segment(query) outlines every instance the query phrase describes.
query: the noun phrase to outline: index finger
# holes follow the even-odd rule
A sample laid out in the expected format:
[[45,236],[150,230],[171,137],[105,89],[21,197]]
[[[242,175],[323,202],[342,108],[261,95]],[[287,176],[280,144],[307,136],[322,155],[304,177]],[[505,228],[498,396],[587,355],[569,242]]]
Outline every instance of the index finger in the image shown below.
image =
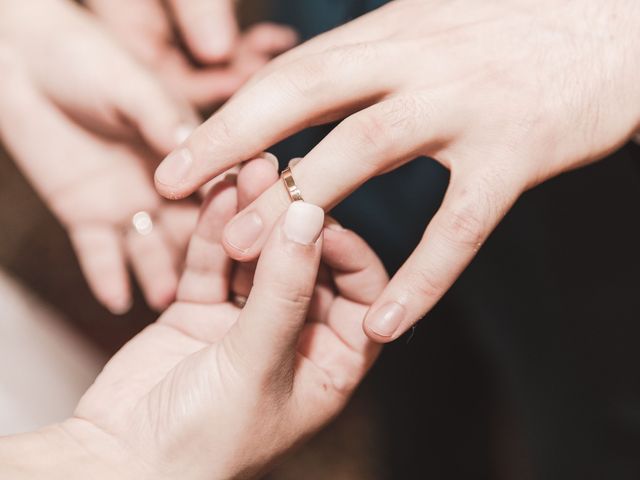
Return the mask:
[[[215,176],[233,166],[257,155],[279,141],[309,126],[336,119],[375,101],[390,88],[394,76],[383,76],[382,72],[390,67],[388,61],[380,61],[378,57],[383,56],[388,60],[394,57],[386,48],[369,45],[336,49],[304,58],[283,66],[239,92],[227,104],[196,130],[184,144],[165,159],[155,173],[156,187],[161,194],[172,199],[184,198]],[[374,83],[369,78],[378,78]]]

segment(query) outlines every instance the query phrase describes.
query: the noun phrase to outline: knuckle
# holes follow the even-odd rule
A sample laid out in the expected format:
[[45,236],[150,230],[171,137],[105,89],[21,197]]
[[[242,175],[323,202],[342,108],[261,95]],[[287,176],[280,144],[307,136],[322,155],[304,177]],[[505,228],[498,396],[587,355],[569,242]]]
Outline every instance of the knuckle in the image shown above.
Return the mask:
[[297,317],[303,316],[306,314],[307,308],[311,301],[311,294],[301,291],[294,291],[279,295],[274,297],[274,301],[278,310],[281,311],[285,311]]
[[400,96],[392,99],[382,104],[381,111],[381,115],[388,119],[388,127],[398,132],[410,132],[414,131],[419,123],[418,119],[424,118],[426,111],[423,101],[414,96]]
[[386,120],[383,115],[371,112],[353,116],[345,121],[345,127],[348,137],[352,139],[352,143],[357,151],[364,152],[376,152],[382,154],[386,154],[393,139]]
[[411,294],[422,299],[436,299],[440,297],[446,289],[444,283],[438,280],[435,274],[432,271],[419,269],[414,271],[409,275],[408,282]]
[[419,99],[410,97],[399,97],[380,104],[366,111],[348,118],[343,125],[344,133],[368,169],[372,167],[376,170],[382,167],[381,162],[397,155],[407,148],[407,140],[412,139],[423,118],[424,107]]
[[[372,44],[359,44],[346,47],[337,47],[295,60],[272,72],[267,78],[277,86],[289,90],[295,97],[311,97],[331,93],[333,89],[341,87],[337,79],[347,77],[352,72],[360,72],[360,66],[373,63],[377,55],[377,49]],[[340,73],[339,77],[336,72]]]
[[364,43],[360,43],[343,47],[335,47],[330,49],[325,52],[325,57],[329,67],[339,69],[359,67],[359,65],[370,64],[376,60],[378,56],[378,50],[373,43],[368,42]]
[[303,98],[316,96],[325,90],[326,80],[328,73],[327,61],[324,55],[319,54],[300,59],[278,71],[273,72],[268,79],[276,88],[284,88],[287,93],[296,98],[302,97]]
[[[271,294],[269,304],[271,309],[275,312],[285,312],[292,318],[299,318],[305,316],[309,304],[313,293],[313,288],[311,288],[304,282],[293,283],[289,277],[280,275],[269,276],[269,282]],[[261,282],[265,279],[261,273],[257,273],[257,278],[254,279],[256,284]]]
[[225,115],[223,111],[219,115],[215,115],[210,119],[210,123],[205,124],[202,128],[203,128],[204,137],[207,144],[206,148],[210,150],[215,150],[217,151],[221,148],[227,147],[233,144],[235,137],[234,129],[231,125],[229,120]]
[[461,203],[445,212],[444,219],[442,226],[442,232],[445,238],[451,243],[461,245],[475,250],[479,249],[485,238],[489,227],[486,219],[484,213],[485,208],[482,201],[466,199]]

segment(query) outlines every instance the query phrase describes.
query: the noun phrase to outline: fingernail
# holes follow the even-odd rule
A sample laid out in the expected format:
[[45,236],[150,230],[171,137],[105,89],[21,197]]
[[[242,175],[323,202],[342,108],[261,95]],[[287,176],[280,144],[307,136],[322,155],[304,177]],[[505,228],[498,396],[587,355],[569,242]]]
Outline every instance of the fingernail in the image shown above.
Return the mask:
[[175,132],[174,139],[175,137],[176,146],[180,146],[184,141],[186,141],[193,132],[195,128],[187,124],[183,124],[178,127]]
[[367,319],[366,323],[368,328],[379,336],[386,337],[391,337],[401,325],[406,313],[405,307],[397,303],[393,302],[384,305],[371,314]]
[[308,245],[315,243],[319,236],[324,224],[324,211],[319,207],[312,204],[301,201],[296,201],[290,205],[286,215],[283,228],[286,236],[291,240],[299,244]]
[[262,219],[257,213],[252,211],[244,214],[232,220],[228,227],[225,235],[227,243],[239,251],[246,251],[252,247],[262,232],[264,225]]
[[187,148],[181,148],[171,153],[162,163],[161,163],[156,172],[156,180],[163,185],[172,186],[177,186],[185,180],[191,168],[193,161],[191,154]]
[[133,304],[133,300],[127,297],[114,301],[112,304],[108,306],[109,311],[114,315],[120,316],[126,314],[132,308]]
[[276,170],[277,172],[279,169],[279,162],[276,156],[268,152],[263,152],[260,156],[260,158],[262,158],[271,162]]

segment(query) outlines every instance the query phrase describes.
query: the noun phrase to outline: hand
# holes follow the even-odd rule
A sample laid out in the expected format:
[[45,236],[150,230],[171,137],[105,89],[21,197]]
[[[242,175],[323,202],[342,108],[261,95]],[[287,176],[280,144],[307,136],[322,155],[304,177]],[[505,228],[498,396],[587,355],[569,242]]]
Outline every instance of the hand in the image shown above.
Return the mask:
[[108,135],[129,139],[141,136],[149,147],[164,155],[183,140],[190,130],[199,123],[199,117],[186,100],[174,96],[144,67],[118,45],[94,18],[80,7],[67,0],[32,0],[28,2],[9,0],[0,3],[0,48],[12,50],[27,73],[33,85],[53,103],[83,126]]
[[[373,305],[364,323],[369,337],[384,343],[397,338],[433,307],[469,263],[493,229],[523,191],[561,173],[601,158],[628,140],[639,124],[640,94],[640,4],[634,0],[563,2],[534,0],[467,2],[438,2],[434,0],[399,0],[307,43],[278,58],[190,137],[183,147],[172,154],[156,171],[156,185],[164,196],[181,199],[211,177],[309,125],[346,118],[292,170],[305,200],[329,209],[368,179],[423,155],[431,156],[451,170],[450,186],[438,213],[431,221],[419,246]],[[289,203],[284,188],[278,183],[232,220],[225,232],[224,246],[233,258],[245,261],[257,257],[271,226]],[[251,237],[240,227],[239,219],[250,213],[260,220]]]
[[[40,0],[31,2],[4,2],[0,8],[0,133],[7,148],[68,232],[90,286],[98,299],[115,314],[128,311],[132,301],[126,263],[133,267],[149,305],[158,310],[166,308],[175,297],[179,268],[197,217],[197,208],[188,201],[173,205],[158,196],[151,180],[157,157],[155,150],[168,151],[183,127],[195,114],[191,113],[182,118],[184,106],[173,101],[146,71],[118,49],[97,26],[71,4]],[[155,217],[155,227],[149,235],[141,236],[130,227],[133,214],[144,210]],[[43,9],[31,11],[36,16],[19,23],[23,13],[38,5]],[[72,114],[88,118],[95,129],[85,128],[86,122],[73,121]],[[21,26],[35,29],[31,33],[8,32]],[[147,143],[138,138],[136,124],[140,124]],[[49,55],[57,60],[46,70]]]
[[[255,475],[291,447],[323,425],[340,410],[379,352],[379,347],[368,340],[360,326],[368,305],[379,294],[388,279],[381,263],[360,237],[346,230],[327,227],[322,235],[323,214],[320,208],[299,202],[291,206],[285,218],[277,222],[258,262],[253,289],[242,311],[229,301],[231,262],[220,244],[223,225],[236,213],[237,195],[233,183],[223,182],[216,185],[205,203],[197,230],[191,241],[177,302],[155,323],[129,342],[109,363],[81,401],[73,419],[59,427],[96,459],[90,464],[108,464],[115,473],[122,465],[132,478],[180,479],[245,478]],[[276,173],[269,161],[258,159],[245,166],[238,180],[239,197],[249,197],[261,192],[264,172]],[[59,469],[49,466],[48,471],[55,473]]]
[[[220,103],[228,98],[254,73],[274,56],[293,47],[297,39],[296,34],[290,28],[268,23],[254,25],[246,33],[240,34],[236,22],[234,0],[139,0],[132,2],[125,0],[88,0],[84,3],[127,45],[140,60],[157,72],[175,94],[187,99],[198,107],[207,108]],[[187,53],[182,47],[186,43]],[[192,57],[199,65],[194,64]]]

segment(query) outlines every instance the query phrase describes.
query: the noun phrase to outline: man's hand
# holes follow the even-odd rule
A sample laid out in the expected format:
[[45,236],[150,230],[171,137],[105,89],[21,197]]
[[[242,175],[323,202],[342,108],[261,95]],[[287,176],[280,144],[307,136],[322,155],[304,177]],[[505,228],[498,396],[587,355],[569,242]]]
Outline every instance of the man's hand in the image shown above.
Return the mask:
[[[339,412],[380,351],[380,347],[369,340],[360,327],[368,306],[379,294],[388,280],[382,264],[364,241],[349,231],[334,227],[323,229],[323,210],[310,204],[296,203],[278,220],[258,262],[254,284],[244,310],[229,302],[232,265],[221,244],[223,226],[234,215],[239,198],[253,198],[268,186],[264,178],[278,179],[271,161],[258,158],[245,166],[236,186],[226,180],[214,186],[204,205],[195,235],[191,240],[177,301],[160,319],[133,339],[110,361],[80,403],[73,418],[55,429],[64,431],[62,448],[75,448],[79,451],[73,472],[64,477],[57,474],[63,466],[49,455],[38,456],[31,465],[23,459],[35,449],[26,447],[15,451],[15,441],[0,441],[0,457],[7,460],[0,468],[0,475],[11,471],[16,479],[41,477],[20,475],[19,465],[41,466],[50,478],[87,478],[85,465],[93,478],[111,478],[121,471],[122,478],[174,479],[252,478],[294,445],[317,430]],[[58,456],[65,461],[74,461],[75,456],[64,451]],[[56,433],[48,430],[37,442]]]
[[[553,176],[597,160],[626,142],[640,123],[640,5],[636,0],[588,1],[520,0],[464,1],[407,0],[395,2],[317,38],[279,57],[192,135],[184,145],[167,158],[156,172],[156,187],[168,198],[182,198],[212,177],[299,130],[315,124],[345,119],[292,170],[305,199],[329,209],[370,178],[393,169],[421,155],[431,156],[451,170],[451,180],[444,202],[426,230],[421,243],[369,311],[364,326],[370,338],[384,342],[396,339],[433,307],[466,267],[497,224],[523,191]],[[275,185],[232,220],[225,230],[224,246],[231,256],[243,262],[257,257],[273,224],[290,202],[282,184]]]
[[211,107],[227,99],[254,73],[273,57],[294,46],[296,42],[296,35],[290,28],[268,23],[257,24],[241,34],[236,23],[234,0],[135,0],[87,0],[85,3],[141,61],[157,72],[173,92],[200,107]]

